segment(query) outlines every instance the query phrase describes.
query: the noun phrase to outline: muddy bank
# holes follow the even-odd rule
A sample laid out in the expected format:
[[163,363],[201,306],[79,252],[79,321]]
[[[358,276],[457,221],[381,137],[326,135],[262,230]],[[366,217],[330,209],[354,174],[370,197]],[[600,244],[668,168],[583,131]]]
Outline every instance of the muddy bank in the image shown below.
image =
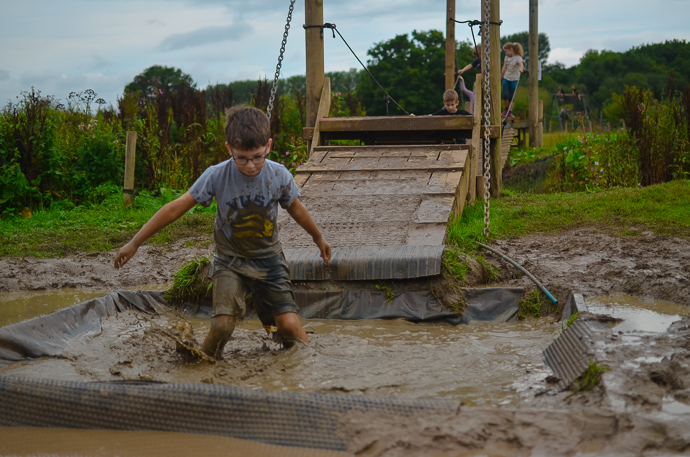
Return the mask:
[[[591,297],[621,292],[647,299],[667,300],[690,306],[690,295],[685,292],[690,286],[690,242],[684,239],[661,237],[646,233],[638,237],[618,238],[585,227],[551,236],[537,235],[515,239],[498,241],[493,244],[531,272],[548,287],[558,290],[573,290]],[[213,254],[213,246],[199,247],[200,242],[210,240],[210,238],[191,240],[195,246],[188,246],[190,240],[184,240],[168,245],[144,245],[135,256],[122,270],[114,270],[111,263],[115,253],[85,254],[58,259],[16,258],[0,258],[0,292],[72,288],[113,289],[171,282],[173,275],[186,260]],[[503,285],[533,288],[531,281],[512,267],[504,267],[498,258],[488,253],[484,257],[499,268]]]
[[[113,260],[116,252],[82,254],[60,258],[0,258],[0,292],[12,292],[30,290],[41,290],[71,288],[114,289],[151,284],[163,284],[172,282],[173,276],[186,261],[213,254],[212,244],[202,247],[198,246],[205,239],[199,238],[191,240],[184,240],[164,245],[155,245],[147,244],[141,247],[134,258],[122,269],[116,271],[113,266]],[[209,234],[207,241],[212,240]]]
[[[510,240],[500,240],[493,244],[529,271],[548,287],[560,290],[574,290],[586,296],[599,296],[621,292],[647,299],[665,300],[690,306],[690,296],[687,292],[690,287],[690,243],[687,239],[660,237],[648,232],[636,237],[619,238],[598,232],[594,229],[582,228],[552,236],[536,235]],[[518,275],[515,268],[502,266],[501,271],[505,284],[512,286],[533,287],[530,280],[525,276]],[[485,258],[498,266],[501,262],[497,257],[489,254]]]

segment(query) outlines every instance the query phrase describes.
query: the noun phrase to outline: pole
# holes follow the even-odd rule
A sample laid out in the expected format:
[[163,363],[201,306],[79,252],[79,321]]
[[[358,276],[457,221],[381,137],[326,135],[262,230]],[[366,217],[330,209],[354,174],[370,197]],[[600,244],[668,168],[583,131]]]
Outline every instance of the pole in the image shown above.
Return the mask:
[[543,100],[539,100],[538,105],[538,129],[537,142],[536,147],[542,147],[543,145],[544,122],[543,113]]
[[[323,30],[319,28],[309,28],[305,30],[306,52],[306,127],[314,127],[316,123],[316,119],[324,80],[324,53]],[[305,25],[323,25],[323,0],[305,0]]]
[[445,90],[454,88],[455,84],[455,56],[456,52],[455,35],[455,22],[450,19],[455,19],[455,12],[456,0],[447,0],[446,33],[445,66]]
[[133,204],[134,182],[135,161],[135,157],[137,133],[133,131],[127,131],[126,136],[125,172],[123,191],[123,206],[130,206]]
[[529,54],[529,89],[528,112],[528,121],[529,147],[538,147],[538,56],[539,52],[538,45],[538,0],[529,0],[529,40],[528,44]]
[[[501,99],[500,95],[501,83],[500,35],[500,26],[492,24],[489,28],[490,45],[490,72],[491,102],[490,121],[491,125],[500,125],[501,121]],[[490,190],[492,198],[500,196],[502,187],[501,140],[500,133],[498,138],[491,139],[490,145],[491,163]],[[490,15],[489,20],[493,23],[498,23],[500,20],[500,0],[490,0]],[[482,39],[483,49],[486,49],[485,44],[486,31],[482,30]],[[484,22],[486,13],[485,8],[482,7],[482,22]],[[482,71],[486,71],[483,63]]]

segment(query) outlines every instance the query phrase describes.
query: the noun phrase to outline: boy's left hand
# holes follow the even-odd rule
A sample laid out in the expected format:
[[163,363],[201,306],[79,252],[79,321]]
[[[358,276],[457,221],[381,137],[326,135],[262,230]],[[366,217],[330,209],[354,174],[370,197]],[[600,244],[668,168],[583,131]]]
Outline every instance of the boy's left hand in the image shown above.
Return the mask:
[[327,265],[330,262],[331,256],[331,246],[325,241],[323,237],[319,237],[319,238],[314,240],[315,243],[320,250],[320,255]]

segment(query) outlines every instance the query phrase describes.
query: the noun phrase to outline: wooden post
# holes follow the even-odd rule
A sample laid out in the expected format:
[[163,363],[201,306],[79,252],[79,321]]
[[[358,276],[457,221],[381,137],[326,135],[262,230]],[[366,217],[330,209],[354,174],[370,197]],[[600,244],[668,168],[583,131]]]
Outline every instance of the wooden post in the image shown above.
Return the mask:
[[538,129],[537,142],[536,147],[542,147],[543,145],[544,124],[543,107],[543,100],[539,100],[538,105],[538,118],[539,120],[538,125]]
[[482,74],[477,74],[473,89],[475,96],[473,111],[473,128],[472,133],[470,155],[468,158],[465,170],[469,175],[468,203],[473,206],[478,194],[482,193],[481,199],[483,199],[483,188],[478,188],[476,179],[478,174],[481,174],[482,167],[481,166],[482,149],[483,141],[481,134],[482,114]]
[[[322,91],[324,78],[324,53],[323,30],[320,28],[308,28],[305,30],[306,52],[306,127],[315,127],[320,96]],[[305,25],[323,25],[323,0],[305,0]]]
[[126,131],[126,145],[125,166],[125,170],[123,192],[123,206],[130,206],[133,204],[134,182],[135,161],[135,157],[137,133],[133,131]]
[[529,89],[528,112],[528,125],[529,143],[530,147],[537,147],[538,139],[538,66],[539,62],[538,57],[538,0],[529,0],[529,54]]
[[[501,69],[500,46],[500,25],[491,24],[488,35],[485,30],[482,30],[482,39],[483,49],[486,50],[485,41],[486,36],[490,37],[490,76],[491,102],[490,119],[491,125],[500,125],[501,121]],[[501,146],[501,139],[499,134],[499,137],[491,140],[490,155],[491,153],[491,169],[490,178],[491,196],[496,197],[500,196],[502,189],[502,169]],[[500,20],[500,0],[490,0],[490,15],[489,20],[493,23],[498,23]],[[482,24],[486,19],[486,11],[482,7]],[[482,71],[486,72],[484,59],[482,59]]]
[[455,19],[455,12],[456,0],[447,0],[446,32],[445,66],[445,90],[454,88],[455,82],[455,56],[456,52],[455,33],[455,23],[451,19]]

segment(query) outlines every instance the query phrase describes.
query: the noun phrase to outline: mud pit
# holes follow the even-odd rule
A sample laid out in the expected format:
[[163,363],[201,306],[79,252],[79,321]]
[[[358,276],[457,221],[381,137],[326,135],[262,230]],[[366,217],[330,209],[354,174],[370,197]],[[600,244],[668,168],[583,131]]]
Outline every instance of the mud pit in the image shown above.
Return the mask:
[[[462,400],[466,406],[450,417],[420,416],[405,424],[393,417],[371,417],[352,414],[343,419],[342,430],[352,438],[348,450],[359,455],[386,456],[447,455],[681,455],[690,451],[690,319],[686,317],[664,330],[674,318],[657,316],[660,327],[644,331],[622,327],[612,331],[599,361],[610,368],[599,387],[572,396],[550,390],[541,352],[558,333],[561,325],[547,322],[503,324],[500,329],[480,323],[455,328],[441,323],[416,325],[401,321],[305,321],[313,343],[284,351],[265,337],[257,322],[245,321],[226,350],[224,360],[214,364],[185,365],[174,352],[172,341],[156,328],[173,325],[176,316],[153,317],[130,311],[108,321],[101,334],[86,335],[74,342],[63,358],[13,364],[1,373],[84,380],[135,378],[189,382],[210,381],[263,389],[307,391],[355,395],[392,395],[412,397],[446,397]],[[689,305],[690,245],[686,240],[659,238],[649,234],[633,239],[620,239],[583,229],[552,237],[532,237],[495,243],[506,253],[537,276],[548,288],[580,290],[598,311],[631,320],[616,303],[623,299],[594,298],[622,292]],[[169,282],[172,273],[195,249],[176,252],[140,251],[139,262],[121,274],[110,269],[111,256],[104,255],[57,260],[0,259],[0,290],[11,291],[69,286],[111,288]],[[528,281],[503,268],[504,284],[526,286]],[[105,280],[96,281],[73,271],[109,271]],[[204,337],[208,321],[194,320],[197,341]],[[683,309],[671,306],[666,314],[684,314]],[[649,322],[641,309],[636,315]]]

